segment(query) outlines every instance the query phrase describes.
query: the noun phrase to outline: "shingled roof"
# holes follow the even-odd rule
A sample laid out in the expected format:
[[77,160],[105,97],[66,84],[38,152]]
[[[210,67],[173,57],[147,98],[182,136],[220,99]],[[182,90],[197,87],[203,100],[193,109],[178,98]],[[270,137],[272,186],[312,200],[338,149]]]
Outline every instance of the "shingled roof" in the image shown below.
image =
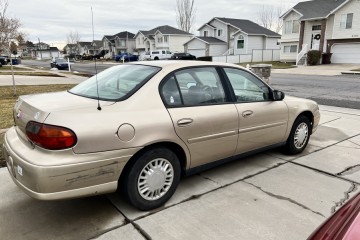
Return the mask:
[[[194,35],[190,33],[189,33],[173,27],[166,25],[162,25],[164,26],[159,26],[150,30],[145,31],[143,30],[138,31],[141,32],[144,36],[148,37],[152,35],[155,35],[156,32],[159,31],[163,34],[174,35]],[[136,38],[136,35],[135,36]]]
[[279,34],[261,26],[249,20],[241,19],[223,18],[217,17],[214,19],[217,19],[221,21],[229,24],[248,34],[253,35],[263,35],[276,37],[280,37],[280,35]]
[[283,17],[287,15],[291,10],[295,10],[303,16],[299,20],[318,19],[327,18],[329,14],[330,14],[336,9],[349,0],[313,0],[311,1],[301,2],[295,5],[295,6],[282,16]]

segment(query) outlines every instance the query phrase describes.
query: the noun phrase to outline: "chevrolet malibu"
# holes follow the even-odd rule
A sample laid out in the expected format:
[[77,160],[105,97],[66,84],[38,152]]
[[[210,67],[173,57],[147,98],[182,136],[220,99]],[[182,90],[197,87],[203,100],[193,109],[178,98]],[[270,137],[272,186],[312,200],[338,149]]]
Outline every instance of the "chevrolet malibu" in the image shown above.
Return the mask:
[[249,71],[236,65],[193,61],[156,61],[125,64],[110,68],[65,92],[20,96],[14,108],[14,116],[15,126],[7,130],[3,147],[8,170],[14,182],[26,193],[32,197],[43,200],[52,200],[104,194],[116,191],[126,197],[130,203],[140,210],[149,210],[161,206],[173,195],[182,176],[192,174],[227,161],[268,149],[282,146],[289,154],[297,154],[303,151],[318,125],[320,117],[318,105],[314,101],[286,96],[280,91],[273,89]]

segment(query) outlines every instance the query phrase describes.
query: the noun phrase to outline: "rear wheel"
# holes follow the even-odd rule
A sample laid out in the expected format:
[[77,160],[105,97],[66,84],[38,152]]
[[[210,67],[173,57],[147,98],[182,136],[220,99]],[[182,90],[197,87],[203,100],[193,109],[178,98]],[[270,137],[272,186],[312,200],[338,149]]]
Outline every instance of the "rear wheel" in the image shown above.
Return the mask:
[[157,57],[155,57],[154,60],[159,60],[159,58]]
[[131,204],[141,210],[150,210],[162,206],[172,196],[176,189],[180,179],[180,165],[177,155],[167,148],[155,148],[147,151],[135,158],[133,164],[129,169],[124,178],[123,187],[123,191]]
[[306,147],[308,143],[310,137],[311,129],[311,124],[308,118],[304,116],[299,116],[295,121],[286,144],[286,152],[290,154],[297,154],[302,152]]

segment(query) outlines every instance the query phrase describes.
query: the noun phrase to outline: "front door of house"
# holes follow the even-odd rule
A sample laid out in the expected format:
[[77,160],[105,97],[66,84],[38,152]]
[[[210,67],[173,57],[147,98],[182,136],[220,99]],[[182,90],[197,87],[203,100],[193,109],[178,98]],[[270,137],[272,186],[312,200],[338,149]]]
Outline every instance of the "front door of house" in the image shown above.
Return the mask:
[[312,26],[311,43],[311,49],[314,50],[319,50],[321,35],[321,25],[314,25]]

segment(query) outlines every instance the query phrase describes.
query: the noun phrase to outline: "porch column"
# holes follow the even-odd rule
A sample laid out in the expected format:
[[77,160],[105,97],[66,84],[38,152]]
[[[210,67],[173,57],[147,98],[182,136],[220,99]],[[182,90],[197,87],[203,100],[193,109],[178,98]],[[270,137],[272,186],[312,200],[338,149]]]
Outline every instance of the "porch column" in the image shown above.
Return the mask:
[[323,19],[321,23],[321,31],[319,49],[321,52],[325,52],[323,51],[325,36],[326,26],[327,20],[325,19]]
[[301,21],[300,30],[299,42],[298,53],[300,53],[302,49],[302,47],[304,40],[304,33],[305,25],[305,21]]

